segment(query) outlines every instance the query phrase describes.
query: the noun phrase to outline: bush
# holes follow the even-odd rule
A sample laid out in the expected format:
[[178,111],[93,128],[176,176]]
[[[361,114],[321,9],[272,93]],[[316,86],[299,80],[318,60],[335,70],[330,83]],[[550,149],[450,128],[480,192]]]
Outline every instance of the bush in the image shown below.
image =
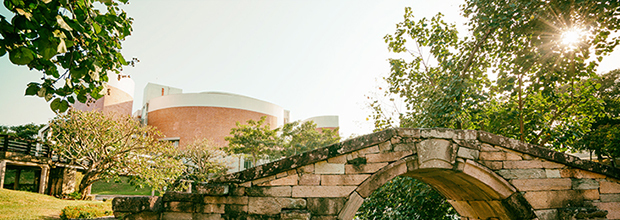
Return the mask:
[[69,199],[76,200],[80,200],[82,196],[82,194],[77,191],[75,191],[71,193],[66,195]]
[[67,206],[63,208],[61,213],[60,218],[64,220],[80,218],[81,219],[89,219],[102,217],[111,215],[112,211],[106,209],[106,208],[103,204],[99,205],[95,204],[85,204],[87,205],[71,206]]

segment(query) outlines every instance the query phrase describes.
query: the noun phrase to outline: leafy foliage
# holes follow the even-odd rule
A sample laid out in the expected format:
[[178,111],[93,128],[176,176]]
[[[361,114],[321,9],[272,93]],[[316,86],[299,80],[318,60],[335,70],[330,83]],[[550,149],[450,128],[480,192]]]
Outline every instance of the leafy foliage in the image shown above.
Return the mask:
[[281,133],[279,137],[282,149],[279,153],[283,157],[287,157],[331,144],[339,142],[340,138],[337,128],[333,130],[329,129],[322,129],[319,131],[316,124],[312,121],[307,121],[302,123],[298,121],[285,124],[281,129]]
[[176,148],[164,141],[159,141],[159,134],[154,128],[142,125],[137,121],[128,116],[102,113],[94,111],[89,112],[71,111],[67,114],[59,116],[50,123],[52,132],[51,140],[56,143],[54,149],[60,157],[84,169],[84,175],[79,184],[78,188],[83,198],[86,196],[85,189],[93,183],[102,179],[110,179],[122,176],[132,176],[133,183],[139,185],[146,184],[160,191],[180,175],[184,167],[181,161],[176,158]]
[[601,162],[604,158],[608,158],[613,166],[618,166],[617,158],[620,158],[620,73],[620,69],[616,69],[601,76],[600,82],[601,86],[596,95],[604,101],[603,110],[604,113],[598,116],[592,126],[592,128],[582,139],[578,141],[576,146],[578,150],[586,150],[594,152]]
[[65,112],[71,104],[77,101],[86,103],[90,97],[97,100],[106,93],[105,84],[108,80],[108,72],[120,73],[122,66],[133,65],[137,60],[126,61],[121,52],[121,41],[131,34],[132,19],[119,7],[119,3],[126,4],[129,0],[100,0],[105,6],[105,10],[101,11],[95,5],[93,0],[60,1],[54,0],[4,0],[4,6],[10,11],[15,13],[10,21],[4,16],[0,15],[0,56],[4,56],[7,52],[11,62],[16,65],[25,65],[29,68],[43,72],[42,82],[30,82],[24,95],[36,95],[43,98],[50,103],[51,109],[56,112]]
[[[402,59],[390,59],[391,68],[390,75],[384,78],[388,86],[383,95],[391,101],[387,104],[377,97],[370,102],[377,131],[389,127],[440,127],[483,130],[538,145],[552,147],[559,150],[576,150],[578,140],[588,131],[598,115],[602,114],[603,100],[595,95],[600,85],[596,71],[599,62],[620,43],[620,37],[612,34],[620,30],[620,2],[611,0],[587,1],[482,0],[478,1],[467,0],[462,7],[463,14],[468,20],[469,32],[460,36],[455,27],[443,21],[441,14],[429,19],[415,20],[411,8],[406,8],[403,22],[398,23],[395,33],[384,38],[390,51],[397,53],[408,53],[410,57]],[[602,126],[600,131],[604,133],[591,139],[600,138],[604,135],[611,140],[616,136],[608,136],[616,131],[610,126]],[[404,109],[390,110],[391,103],[404,102]],[[571,31],[576,36],[574,41],[565,40],[564,36]],[[497,81],[489,81],[488,73],[497,74]],[[394,197],[406,197],[402,192],[394,191]],[[421,214],[411,212],[409,218],[414,218]],[[412,205],[412,210],[426,208]],[[599,147],[600,152],[611,146]],[[441,217],[449,213],[436,213]],[[375,206],[364,206],[371,209]]]
[[61,210],[60,218],[63,220],[72,219],[92,219],[112,215],[112,211],[106,210],[109,208],[104,205],[86,204],[85,205],[73,206],[67,206]]
[[207,139],[198,139],[193,142],[185,146],[183,150],[181,150],[179,155],[186,165],[186,169],[181,176],[182,179],[206,182],[208,179],[220,176],[226,173],[228,169],[225,164],[217,160],[226,156],[226,153]]
[[426,184],[413,178],[401,176],[393,179],[372,193],[364,202],[357,212],[356,217],[363,220],[370,219],[374,220],[421,219],[426,219],[449,220],[457,218],[456,212],[443,196]]
[[19,137],[25,139],[35,139],[38,134],[38,131],[46,125],[47,124],[41,124],[37,125],[33,123],[29,123],[31,124],[27,124],[15,126],[0,126],[0,134],[6,134],[12,136]]
[[286,124],[280,128],[271,129],[269,125],[263,125],[265,121],[266,117],[261,117],[260,121],[248,120],[247,125],[243,125],[237,122],[237,128],[232,128],[230,134],[234,136],[224,138],[229,142],[229,146],[223,149],[229,153],[250,155],[254,167],[259,159],[275,159],[290,156],[338,142],[340,138],[338,134],[338,129],[324,129],[318,130],[317,126],[313,121],[309,121],[302,123],[298,121]]
[[259,121],[249,120],[248,119],[247,124],[241,124],[240,122],[236,122],[236,128],[232,128],[230,134],[233,136],[225,137],[225,140],[229,143],[228,147],[224,148],[228,153],[248,155],[251,159],[253,165],[256,165],[259,160],[275,155],[275,147],[278,142],[277,132],[280,130],[277,128],[272,130],[268,124],[264,124],[267,116],[262,116]]

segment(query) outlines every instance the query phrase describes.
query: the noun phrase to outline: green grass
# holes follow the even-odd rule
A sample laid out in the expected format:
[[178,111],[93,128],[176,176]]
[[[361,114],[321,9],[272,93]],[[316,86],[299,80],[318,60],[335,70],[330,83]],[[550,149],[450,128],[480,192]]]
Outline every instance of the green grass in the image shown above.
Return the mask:
[[63,200],[53,197],[41,194],[29,192],[0,189],[0,219],[13,220],[47,219],[58,219],[62,209],[66,206],[72,205],[97,204],[104,204],[111,212],[111,201],[106,202],[94,201],[85,201]]
[[95,182],[92,186],[91,190],[91,194],[106,195],[144,195],[151,196],[151,187],[140,188],[138,189],[127,182],[128,178],[126,177],[121,177],[122,183],[116,183],[112,181],[108,182],[102,180]]

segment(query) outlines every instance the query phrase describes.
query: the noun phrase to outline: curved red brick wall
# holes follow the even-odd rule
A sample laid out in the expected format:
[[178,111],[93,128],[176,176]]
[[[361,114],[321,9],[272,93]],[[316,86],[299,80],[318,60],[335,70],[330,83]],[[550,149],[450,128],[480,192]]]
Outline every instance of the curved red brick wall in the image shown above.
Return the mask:
[[208,107],[197,106],[193,107],[175,107],[156,110],[148,113],[148,125],[155,126],[167,137],[180,137],[179,147],[191,142],[196,138],[209,138],[217,144],[221,146],[228,145],[224,138],[229,135],[231,129],[235,127],[237,121],[243,124],[249,119],[258,120],[263,116],[267,116],[266,123],[269,123],[273,129],[277,124],[277,117],[247,110],[217,107]]

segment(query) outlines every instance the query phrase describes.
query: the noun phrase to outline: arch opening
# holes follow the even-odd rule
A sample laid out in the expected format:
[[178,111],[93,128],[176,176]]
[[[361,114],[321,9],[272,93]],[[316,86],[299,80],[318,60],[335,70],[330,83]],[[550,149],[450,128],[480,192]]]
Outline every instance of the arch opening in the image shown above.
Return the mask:
[[[410,177],[427,184],[441,194],[462,219],[532,219],[536,217],[532,210],[531,206],[514,187],[501,177],[482,165],[470,160],[456,161],[452,169],[446,168],[442,165],[438,168],[426,166],[420,169],[416,157],[410,157],[397,162],[392,166],[387,167],[376,173],[359,186],[353,194],[357,193],[363,201],[375,192],[397,177]],[[339,214],[339,219],[352,219],[363,202],[348,200],[343,212]],[[355,209],[355,212],[346,212],[346,208]],[[426,210],[433,210],[433,207],[426,207]],[[441,203],[431,202],[436,205]],[[358,207],[346,207],[356,205]]]

